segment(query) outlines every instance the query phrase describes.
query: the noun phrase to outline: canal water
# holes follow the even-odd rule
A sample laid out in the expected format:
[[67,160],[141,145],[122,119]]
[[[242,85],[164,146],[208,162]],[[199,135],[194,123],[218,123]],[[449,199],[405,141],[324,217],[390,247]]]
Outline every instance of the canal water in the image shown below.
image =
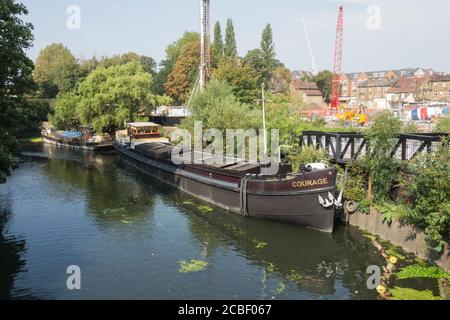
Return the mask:
[[[19,169],[15,170],[6,184],[0,186],[0,299],[281,299],[377,299],[376,291],[367,289],[367,267],[371,265],[383,266],[383,260],[362,232],[352,227],[342,226],[332,235],[310,230],[295,226],[257,219],[249,219],[214,208],[159,181],[135,171],[119,161],[114,154],[98,155],[43,146],[28,151]],[[81,290],[67,290],[67,267],[73,265],[79,266],[81,273]],[[184,273],[180,262],[193,260],[202,261],[204,269],[197,272]]]

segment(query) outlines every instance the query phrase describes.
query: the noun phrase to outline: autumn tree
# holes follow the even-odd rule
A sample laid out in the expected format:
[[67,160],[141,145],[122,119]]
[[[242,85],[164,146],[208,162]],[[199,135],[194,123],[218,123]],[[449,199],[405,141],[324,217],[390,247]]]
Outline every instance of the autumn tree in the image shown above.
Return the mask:
[[28,13],[25,6],[12,0],[0,0],[0,37],[1,41],[0,50],[0,183],[4,182],[11,169],[15,164],[13,156],[17,146],[12,137],[16,128],[30,112],[30,106],[26,99],[26,95],[36,88],[32,79],[33,63],[26,55],[25,51],[31,48],[33,39],[32,25],[23,21],[22,17]]
[[224,51],[224,55],[229,58],[233,58],[237,57],[238,54],[237,49],[237,44],[235,35],[235,31],[233,23],[233,21],[229,18],[227,21],[226,29],[225,42]]
[[180,39],[170,44],[166,49],[166,54],[165,59],[160,62],[159,70],[155,77],[153,88],[156,94],[165,94],[165,84],[167,83],[169,74],[171,73],[180,55],[183,48],[191,43],[200,41],[200,37],[199,33],[195,32],[185,32]]
[[36,60],[36,64],[34,74],[34,79],[41,88],[43,97],[48,98],[54,98],[58,92],[63,92],[72,90],[74,88],[79,76],[79,67],[76,59],[69,49],[62,44],[52,44],[41,50]]
[[194,86],[198,76],[200,61],[200,42],[196,41],[184,46],[180,53],[179,57],[175,64],[171,73],[169,74],[167,83],[165,85],[166,93],[178,103],[186,102],[190,93]]

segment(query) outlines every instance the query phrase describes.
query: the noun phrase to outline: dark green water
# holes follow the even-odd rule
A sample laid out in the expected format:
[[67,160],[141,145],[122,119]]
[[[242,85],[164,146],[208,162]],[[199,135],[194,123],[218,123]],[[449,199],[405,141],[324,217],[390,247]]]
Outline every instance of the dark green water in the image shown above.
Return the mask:
[[[213,213],[203,209],[205,204],[149,177],[144,176],[123,164],[113,155],[94,156],[89,154],[40,146],[12,175],[6,184],[0,186],[0,298],[71,299],[322,299],[376,299],[376,292],[366,289],[366,268],[371,265],[384,265],[375,249],[359,230],[349,227],[341,227],[332,235],[305,229],[300,227],[256,219],[249,219],[214,208]],[[66,286],[66,267],[77,264],[81,269],[82,290],[69,291]],[[179,260],[204,260],[210,264],[204,271],[188,274],[180,273]]]

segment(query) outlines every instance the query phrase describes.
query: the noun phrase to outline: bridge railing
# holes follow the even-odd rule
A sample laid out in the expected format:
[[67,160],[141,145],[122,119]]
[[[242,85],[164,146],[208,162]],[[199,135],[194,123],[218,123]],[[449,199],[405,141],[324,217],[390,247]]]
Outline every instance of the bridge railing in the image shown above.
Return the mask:
[[[304,131],[301,140],[301,147],[306,146],[311,146],[317,149],[323,150],[337,163],[344,164],[359,157],[364,155],[369,151],[370,143],[364,134],[351,132],[332,133],[316,131]],[[426,134],[402,134],[398,137],[398,141],[391,153],[392,156],[402,160],[409,160],[421,153],[426,152],[431,152],[439,146],[443,136],[449,136],[445,133],[428,133]]]

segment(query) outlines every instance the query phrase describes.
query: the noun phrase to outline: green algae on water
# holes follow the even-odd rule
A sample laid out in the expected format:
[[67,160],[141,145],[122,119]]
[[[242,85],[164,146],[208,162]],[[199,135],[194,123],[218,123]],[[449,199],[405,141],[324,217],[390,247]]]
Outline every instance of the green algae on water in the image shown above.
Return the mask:
[[198,206],[198,208],[202,214],[208,214],[214,211],[213,210],[211,207],[204,205],[200,205],[202,206]]
[[193,273],[203,271],[209,264],[209,263],[205,261],[192,259],[191,261],[180,260],[179,262],[180,266],[179,271],[181,273]]
[[265,269],[267,273],[271,273],[275,272],[276,268],[274,264],[272,263],[266,263],[265,268]]
[[280,282],[278,285],[278,287],[274,290],[274,294],[277,295],[278,295],[284,292],[286,288],[286,286],[284,282]]
[[256,249],[262,249],[268,246],[268,244],[267,243],[263,241],[253,240],[253,242],[255,246]]
[[300,282],[303,278],[299,273],[294,270],[291,270],[287,276],[286,275],[286,279],[292,282]]

